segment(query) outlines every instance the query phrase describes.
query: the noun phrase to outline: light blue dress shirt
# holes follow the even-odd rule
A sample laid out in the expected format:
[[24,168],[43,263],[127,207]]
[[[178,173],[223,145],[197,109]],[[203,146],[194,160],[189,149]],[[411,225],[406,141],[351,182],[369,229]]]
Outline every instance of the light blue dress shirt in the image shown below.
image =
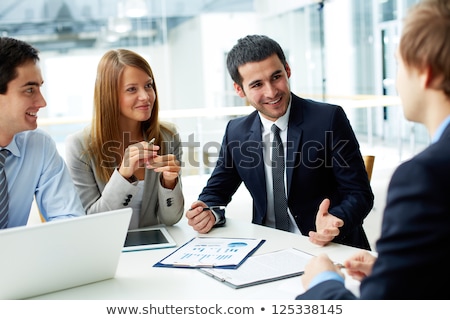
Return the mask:
[[436,131],[433,137],[432,138],[431,142],[433,143],[438,141],[442,135],[447,126],[449,125],[450,121],[450,116],[448,116],[439,126]]
[[342,283],[345,283],[344,278],[341,277],[338,273],[331,271],[324,271],[315,276],[311,281],[308,289],[323,282],[330,280],[336,280]]
[[5,163],[5,171],[8,183],[9,201],[9,217],[8,228],[26,225],[28,220],[34,196],[39,209],[46,221],[85,215],[82,205],[63,158],[59,155],[54,141],[49,135],[40,129],[31,131],[27,131],[16,134],[10,144],[6,147],[10,152]]

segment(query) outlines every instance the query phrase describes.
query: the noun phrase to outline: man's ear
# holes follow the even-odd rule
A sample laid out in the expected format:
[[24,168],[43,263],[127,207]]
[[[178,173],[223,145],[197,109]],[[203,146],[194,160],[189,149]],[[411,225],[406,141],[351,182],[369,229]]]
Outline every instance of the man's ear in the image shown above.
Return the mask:
[[290,78],[291,74],[291,69],[288,63],[286,61],[285,68],[288,78]]
[[233,84],[236,94],[237,93],[239,97],[244,98],[246,96],[244,91],[241,86],[236,83]]
[[429,66],[427,66],[418,71],[421,85],[424,88],[429,88],[433,80],[433,76],[431,67]]
[[423,88],[435,89],[439,89],[441,86],[443,79],[443,75],[437,75],[435,74],[430,66],[426,66],[421,72],[420,70],[421,85],[422,83]]

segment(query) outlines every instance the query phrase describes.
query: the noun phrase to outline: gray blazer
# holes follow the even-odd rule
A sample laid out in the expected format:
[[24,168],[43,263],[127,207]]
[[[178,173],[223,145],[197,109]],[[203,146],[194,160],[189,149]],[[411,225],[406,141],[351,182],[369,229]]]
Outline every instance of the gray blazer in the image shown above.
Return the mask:
[[[90,130],[89,126],[80,131],[68,136],[65,143],[66,157],[66,162],[86,213],[89,214],[119,209],[129,206],[138,191],[138,187],[121,176],[116,169],[106,184],[99,179],[94,169],[95,165],[93,159],[88,159],[85,153],[86,147],[86,138],[89,134]],[[184,211],[184,197],[182,191],[181,176],[179,176],[177,186],[172,190],[163,188],[160,182],[160,173],[156,173],[150,169],[146,169],[142,202],[139,220],[139,227],[146,227],[159,224],[172,225],[180,220]],[[167,132],[162,132],[163,140],[169,147],[169,153],[173,154],[181,161],[182,150],[179,135],[176,130],[172,128],[176,134],[172,135]]]

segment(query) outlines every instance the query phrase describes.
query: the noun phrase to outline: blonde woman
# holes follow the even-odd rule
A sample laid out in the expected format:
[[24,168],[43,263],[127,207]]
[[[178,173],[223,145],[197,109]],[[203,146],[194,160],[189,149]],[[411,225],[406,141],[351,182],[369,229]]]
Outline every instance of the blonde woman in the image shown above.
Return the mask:
[[182,152],[180,139],[176,129],[172,124],[160,122],[158,116],[159,106],[156,85],[151,67],[143,57],[133,51],[121,49],[107,51],[101,59],[98,66],[94,95],[94,112],[91,125],[68,137],[66,141],[66,161],[86,212],[89,214],[127,207],[131,207],[134,212],[128,229],[133,229],[160,224],[172,225],[178,222],[183,215],[184,199],[181,186],[180,163]]

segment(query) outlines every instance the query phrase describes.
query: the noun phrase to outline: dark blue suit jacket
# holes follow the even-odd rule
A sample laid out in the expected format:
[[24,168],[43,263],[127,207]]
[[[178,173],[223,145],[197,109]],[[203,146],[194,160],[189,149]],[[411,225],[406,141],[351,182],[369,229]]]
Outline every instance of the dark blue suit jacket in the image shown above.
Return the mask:
[[[373,267],[372,274],[361,282],[360,291],[360,299],[446,299],[450,299],[450,275],[448,264],[450,237],[450,124],[441,138],[415,157],[399,166],[392,177],[389,187],[386,206],[383,219],[381,236],[376,245],[378,257]],[[310,289],[304,294],[297,297],[299,299],[355,299],[356,297],[347,290],[342,283],[335,281],[326,281]]]
[[[303,99],[292,94],[290,116],[288,125],[286,169],[287,181],[288,205],[302,234],[307,235],[309,231],[315,230],[315,220],[319,205],[326,197],[332,201],[329,212],[345,221],[340,234],[334,241],[340,243],[369,249],[369,244],[362,226],[363,221],[373,206],[373,195],[356,138],[342,107]],[[253,198],[253,224],[264,224],[267,208],[267,200],[265,174],[263,159],[262,126],[258,113],[256,111],[247,116],[231,120],[227,126],[216,166],[206,186],[198,198],[209,205],[227,205],[243,181]]]

